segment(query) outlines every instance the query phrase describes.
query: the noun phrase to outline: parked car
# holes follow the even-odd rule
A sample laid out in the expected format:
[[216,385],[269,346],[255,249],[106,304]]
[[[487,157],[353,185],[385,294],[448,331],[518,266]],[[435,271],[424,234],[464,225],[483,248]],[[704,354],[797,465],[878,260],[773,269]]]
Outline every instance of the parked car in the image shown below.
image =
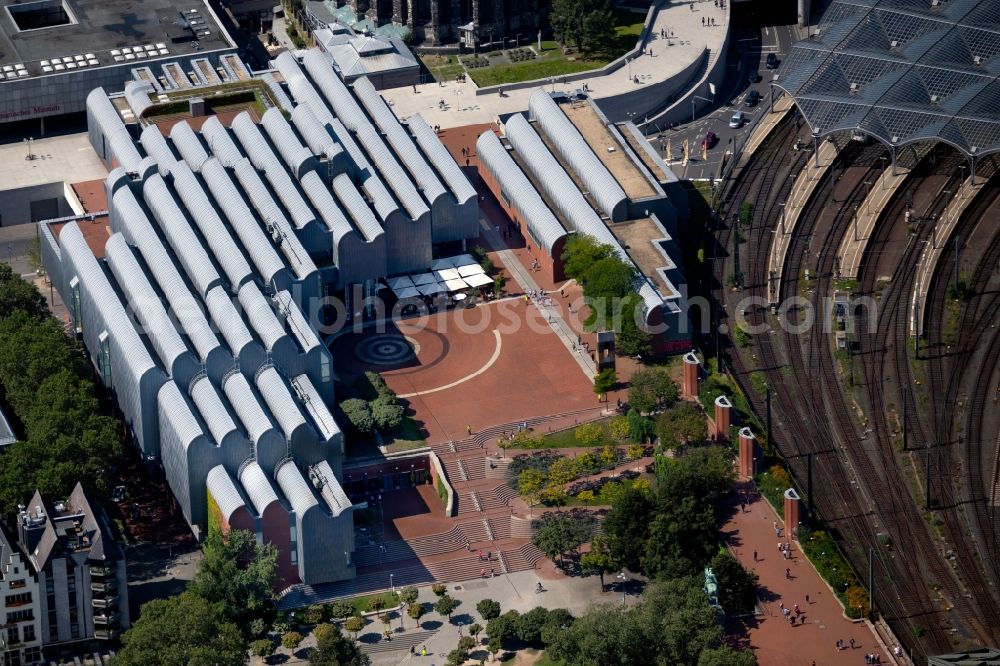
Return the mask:
[[741,111],[737,111],[731,118],[729,124],[730,128],[741,128],[745,121],[745,114]]
[[750,90],[747,94],[745,100],[745,105],[748,107],[752,107],[756,105],[760,100],[761,96],[759,92],[755,90]]
[[706,134],[701,143],[702,149],[709,149],[714,146],[717,140],[717,137],[715,133],[709,130]]
[[770,70],[778,68],[779,62],[777,56],[773,53],[768,53],[766,60],[766,68]]
[[758,70],[752,70],[748,76],[748,80],[750,84],[758,83],[762,78]]

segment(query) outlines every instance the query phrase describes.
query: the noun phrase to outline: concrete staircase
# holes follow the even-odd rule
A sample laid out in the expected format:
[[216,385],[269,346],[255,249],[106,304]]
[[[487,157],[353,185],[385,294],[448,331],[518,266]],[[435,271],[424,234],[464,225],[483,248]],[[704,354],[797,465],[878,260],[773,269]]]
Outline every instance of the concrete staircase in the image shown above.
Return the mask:
[[[391,634],[392,640],[387,640],[382,633],[370,632],[359,635],[358,643],[360,651],[369,655],[395,651],[409,651],[410,647],[415,647],[419,654],[420,647],[436,634],[438,630],[419,630]],[[380,622],[374,622],[371,626],[379,628],[383,626]],[[412,625],[413,620],[405,620]]]
[[466,474],[466,480],[472,481],[486,478],[486,458],[480,455],[478,456],[466,458],[461,461]]
[[442,463],[448,478],[453,483],[460,481],[468,481],[461,460],[456,458],[449,459],[442,459]]
[[534,545],[529,543],[515,549],[502,551],[501,558],[508,572],[513,572],[533,569],[537,561],[545,557]]
[[489,526],[495,540],[502,540],[511,538],[511,516],[504,516],[492,517],[488,519]]
[[506,479],[511,460],[510,458],[489,458],[484,460],[484,478]]
[[486,510],[498,508],[509,505],[510,501],[518,495],[508,484],[504,483],[488,490],[481,490],[476,493],[477,497],[477,501],[482,510]]

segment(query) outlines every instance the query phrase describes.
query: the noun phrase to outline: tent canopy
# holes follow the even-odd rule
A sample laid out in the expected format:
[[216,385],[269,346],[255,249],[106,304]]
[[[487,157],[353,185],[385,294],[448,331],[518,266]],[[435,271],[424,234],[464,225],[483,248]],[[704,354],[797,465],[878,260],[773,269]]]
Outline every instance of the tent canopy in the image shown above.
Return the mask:
[[471,287],[480,287],[493,284],[493,279],[483,273],[480,273],[471,275],[464,278],[464,282],[468,284]]
[[416,286],[418,286],[436,283],[437,279],[435,275],[431,273],[424,273],[411,276],[412,282]]
[[409,287],[405,287],[400,290],[393,290],[398,299],[402,300],[408,298],[414,298],[419,297],[422,293],[415,287],[411,286]]
[[421,295],[430,296],[445,292],[445,290],[437,281],[432,283],[424,284],[417,287]]
[[445,269],[436,269],[434,273],[439,281],[445,281],[459,279],[462,277],[457,270],[453,268],[447,268]]
[[482,267],[478,264],[472,264],[470,265],[464,265],[457,268],[459,275],[464,278],[472,275],[485,273]]
[[414,286],[414,284],[409,276],[400,276],[402,277],[388,278],[386,281],[389,286],[393,291],[398,293],[401,289]]
[[447,289],[452,292],[461,291],[469,287],[464,280],[460,279],[451,279],[444,282]]
[[452,258],[442,258],[437,260],[433,263],[431,267],[433,271],[437,271],[447,269],[454,268],[454,264]]

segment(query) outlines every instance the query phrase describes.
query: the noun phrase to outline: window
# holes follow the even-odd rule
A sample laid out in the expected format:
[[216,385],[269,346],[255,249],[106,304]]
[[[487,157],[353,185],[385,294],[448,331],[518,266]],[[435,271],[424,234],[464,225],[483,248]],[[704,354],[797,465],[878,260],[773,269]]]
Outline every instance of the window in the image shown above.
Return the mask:
[[15,594],[5,596],[5,604],[8,608],[20,606],[26,604],[31,603],[32,597],[30,592]]
[[74,277],[71,281],[71,309],[75,334],[80,335],[83,333],[82,320],[82,314],[79,279]]
[[[26,581],[22,580],[13,580],[9,582],[9,589],[18,589],[22,588],[26,586]],[[15,568],[15,574],[18,572]]]
[[34,624],[29,624],[24,627],[23,633],[23,637],[25,642],[32,642],[36,640],[35,628]]
[[321,353],[320,361],[321,381],[325,383],[329,382],[331,378],[331,359],[327,354]]
[[100,357],[99,362],[102,382],[108,389],[112,388],[112,379],[110,349],[110,337],[106,331],[100,335]]
[[297,550],[293,548],[290,552],[290,556],[291,564],[296,565],[298,564]]
[[18,627],[15,626],[7,628],[7,645],[14,645],[20,643],[20,640]]
[[34,618],[32,609],[24,609],[7,613],[7,624],[11,624],[26,621],[33,620]]

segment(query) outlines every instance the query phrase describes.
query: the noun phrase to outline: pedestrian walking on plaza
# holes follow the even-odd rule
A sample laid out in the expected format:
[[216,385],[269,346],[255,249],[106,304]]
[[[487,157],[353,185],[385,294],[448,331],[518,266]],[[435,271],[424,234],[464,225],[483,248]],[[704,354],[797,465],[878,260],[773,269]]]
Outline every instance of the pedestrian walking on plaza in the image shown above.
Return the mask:
[[496,576],[495,569],[496,568],[491,568],[491,578]]
[[843,641],[839,638],[836,642],[836,648],[838,651],[842,650],[843,645]]
[[471,425],[467,425],[467,434],[471,436],[472,432],[472,428]]
[[426,647],[424,646],[421,651],[421,656],[426,656],[427,654]]
[[790,569],[788,568],[786,568],[786,573],[785,571],[786,579],[791,579],[790,573]]
[[[705,25],[705,18],[703,17],[701,18],[701,22],[704,28]],[[443,102],[442,100],[442,104],[443,106]]]
[[485,568],[482,568],[481,571],[481,578],[485,578]]
[[794,607],[794,611],[796,615],[797,616],[801,615],[801,610],[799,605],[795,603]]
[[810,598],[808,594],[806,594],[805,597],[805,602],[808,604],[810,604]]
[[410,651],[410,655],[413,656],[415,655],[416,651],[415,646],[412,646],[411,644]]
[[850,642],[850,645],[851,649],[855,649],[855,639],[852,637],[849,642]]
[[753,558],[754,562],[757,562],[758,560],[758,554],[757,550],[754,550],[753,553]]

